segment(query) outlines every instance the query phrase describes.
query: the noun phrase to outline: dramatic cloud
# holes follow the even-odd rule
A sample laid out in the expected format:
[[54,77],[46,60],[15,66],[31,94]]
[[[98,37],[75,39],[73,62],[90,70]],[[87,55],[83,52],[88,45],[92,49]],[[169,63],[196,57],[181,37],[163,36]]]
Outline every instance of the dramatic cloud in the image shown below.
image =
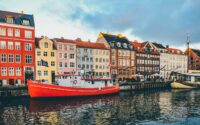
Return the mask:
[[0,8],[12,11],[18,11],[23,10],[27,13],[33,13],[35,18],[36,26],[36,33],[38,36],[43,35],[47,35],[51,37],[59,37],[63,36],[69,38],[76,39],[74,38],[80,37],[85,40],[91,39],[89,40],[95,41],[99,32],[108,32],[116,34],[121,33],[126,36],[131,40],[137,39],[141,40],[156,41],[164,44],[164,45],[168,44],[174,46],[184,46],[186,41],[186,34],[188,31],[191,35],[191,41],[196,45],[200,40],[200,6],[200,0],[131,0],[126,0],[124,1],[118,0],[61,0],[57,1],[53,0],[27,0],[10,0],[9,2],[6,0],[0,0]]

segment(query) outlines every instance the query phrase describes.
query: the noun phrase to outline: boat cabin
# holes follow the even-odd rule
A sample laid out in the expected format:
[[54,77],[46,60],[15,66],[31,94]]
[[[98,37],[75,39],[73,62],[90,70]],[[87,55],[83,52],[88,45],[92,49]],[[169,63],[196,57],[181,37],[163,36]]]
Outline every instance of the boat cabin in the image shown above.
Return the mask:
[[113,81],[109,78],[86,78],[79,76],[81,75],[69,74],[61,74],[56,76],[56,84],[62,86],[78,87],[87,88],[97,88],[108,87],[113,86]]
[[179,80],[192,83],[200,83],[200,74],[190,73],[182,73],[174,72],[173,75],[172,75],[175,80]]

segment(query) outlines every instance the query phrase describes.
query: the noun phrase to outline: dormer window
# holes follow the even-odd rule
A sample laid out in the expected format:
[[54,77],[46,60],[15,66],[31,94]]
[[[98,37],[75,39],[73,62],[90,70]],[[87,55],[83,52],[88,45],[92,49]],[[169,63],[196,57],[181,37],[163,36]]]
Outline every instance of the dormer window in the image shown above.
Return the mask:
[[14,22],[14,18],[12,17],[6,17],[6,22],[10,24],[13,24]]
[[121,43],[119,41],[117,44],[118,47],[121,47]]
[[123,47],[126,48],[127,48],[127,44],[125,43],[123,43]]
[[111,47],[114,47],[114,43],[111,43]]
[[22,21],[22,25],[29,26],[30,26],[30,21],[26,19],[23,19]]

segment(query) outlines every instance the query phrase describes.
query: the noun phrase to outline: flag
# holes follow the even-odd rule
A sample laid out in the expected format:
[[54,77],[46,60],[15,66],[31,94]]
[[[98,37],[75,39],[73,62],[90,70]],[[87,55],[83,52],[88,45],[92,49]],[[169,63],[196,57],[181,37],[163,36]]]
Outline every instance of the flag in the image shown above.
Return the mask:
[[48,67],[48,62],[43,60],[41,60],[42,66],[44,66]]

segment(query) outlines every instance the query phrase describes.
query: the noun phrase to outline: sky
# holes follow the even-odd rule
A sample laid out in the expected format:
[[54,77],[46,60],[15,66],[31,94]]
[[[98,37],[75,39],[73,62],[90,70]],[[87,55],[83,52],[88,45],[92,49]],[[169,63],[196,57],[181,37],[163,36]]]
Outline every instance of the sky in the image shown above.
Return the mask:
[[73,39],[80,38],[85,41],[89,40],[95,42],[98,36],[99,32],[108,32],[111,34],[121,34],[126,37],[131,41],[135,40],[144,41],[156,42],[161,43],[164,45],[168,45],[171,47],[176,47],[182,49],[186,48],[186,39],[187,33],[190,33],[191,47],[196,48],[200,47],[200,0],[0,0],[0,10],[4,10],[8,11],[19,12],[23,11],[27,14],[33,14],[34,16],[36,28],[36,37],[47,36],[51,38],[58,38],[63,37],[69,39]]

